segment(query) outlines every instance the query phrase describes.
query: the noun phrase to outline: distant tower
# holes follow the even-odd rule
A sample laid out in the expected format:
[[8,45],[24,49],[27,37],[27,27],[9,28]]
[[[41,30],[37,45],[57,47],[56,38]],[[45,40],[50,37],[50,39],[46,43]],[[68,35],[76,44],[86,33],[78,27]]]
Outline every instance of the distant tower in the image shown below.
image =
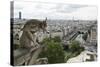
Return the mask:
[[74,17],[73,15],[72,20],[74,23]]
[[19,12],[19,19],[21,19],[21,12]]
[[[12,1],[11,0],[10,9],[11,10],[10,13],[11,11],[10,16],[11,20],[14,18],[14,13],[13,15],[14,10],[12,9],[14,9],[13,5],[14,7],[14,2]],[[11,22],[12,22],[13,21],[11,21]]]
[[65,33],[65,29],[66,28],[62,27],[63,36],[63,40],[65,36],[66,31]]

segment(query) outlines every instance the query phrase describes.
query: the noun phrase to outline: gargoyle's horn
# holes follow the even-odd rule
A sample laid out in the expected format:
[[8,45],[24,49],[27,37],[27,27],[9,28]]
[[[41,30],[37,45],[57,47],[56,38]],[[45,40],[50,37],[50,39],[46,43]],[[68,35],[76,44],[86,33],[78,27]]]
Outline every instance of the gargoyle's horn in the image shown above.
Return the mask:
[[45,24],[47,20],[47,16],[46,19],[44,20]]

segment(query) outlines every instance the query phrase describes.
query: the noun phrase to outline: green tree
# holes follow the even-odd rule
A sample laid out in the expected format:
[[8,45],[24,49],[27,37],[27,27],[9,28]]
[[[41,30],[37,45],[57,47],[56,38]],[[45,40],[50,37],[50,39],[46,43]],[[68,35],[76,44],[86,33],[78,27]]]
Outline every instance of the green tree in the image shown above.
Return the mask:
[[56,42],[61,42],[61,38],[58,36],[56,36],[52,39]]
[[82,37],[86,42],[88,35],[87,31]]
[[50,42],[52,43],[48,43],[47,52],[48,53],[46,53],[50,64],[51,63],[59,63],[64,62],[64,56],[63,47],[62,49],[61,44],[56,42],[56,43],[53,41]]
[[[47,57],[48,58],[48,61],[49,63],[52,64],[52,63],[63,63],[64,62],[64,57],[66,56],[64,55],[63,47],[61,46],[61,43],[60,43],[62,41],[58,42],[58,40],[56,41],[56,38],[53,38],[53,39],[44,39],[44,42],[46,46],[46,50],[43,50],[42,53],[40,54],[40,57]],[[55,40],[55,41],[54,41]],[[55,41],[56,41],[56,42]]]
[[69,49],[73,52],[78,51],[80,47],[80,43],[77,41],[72,41],[70,45],[69,44]]
[[91,35],[91,29],[89,29],[88,32],[89,35]]

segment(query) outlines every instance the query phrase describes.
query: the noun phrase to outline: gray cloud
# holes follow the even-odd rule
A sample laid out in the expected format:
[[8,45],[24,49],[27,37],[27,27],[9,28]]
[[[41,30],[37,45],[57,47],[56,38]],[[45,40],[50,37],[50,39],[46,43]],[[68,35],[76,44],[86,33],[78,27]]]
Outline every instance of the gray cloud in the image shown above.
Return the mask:
[[55,8],[57,12],[66,13],[71,13],[76,11],[81,8],[87,7],[87,5],[79,5],[67,4],[68,5],[64,4],[57,4],[57,7]]
[[79,8],[88,7],[88,5],[82,5],[70,4],[69,7],[74,8]]
[[70,4],[56,3],[47,3],[33,2],[15,2],[14,11],[14,16],[17,17],[18,17],[18,12],[21,11],[22,11],[22,14],[23,18],[43,18],[47,17],[51,19],[53,18],[54,19],[59,19],[59,18],[63,19],[64,17],[64,19],[73,17],[74,16],[77,18],[81,18],[77,16],[79,16],[79,14],[82,18],[86,18],[84,17],[89,16],[94,18],[95,15],[96,17],[96,12],[95,7],[90,7],[86,5],[78,5]]

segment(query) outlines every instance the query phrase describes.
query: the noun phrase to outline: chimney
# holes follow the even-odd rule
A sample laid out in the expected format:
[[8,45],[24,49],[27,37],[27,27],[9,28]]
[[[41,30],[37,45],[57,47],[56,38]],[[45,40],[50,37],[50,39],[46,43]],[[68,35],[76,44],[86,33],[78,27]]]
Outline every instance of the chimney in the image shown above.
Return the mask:
[[19,19],[21,19],[21,12],[19,12]]

